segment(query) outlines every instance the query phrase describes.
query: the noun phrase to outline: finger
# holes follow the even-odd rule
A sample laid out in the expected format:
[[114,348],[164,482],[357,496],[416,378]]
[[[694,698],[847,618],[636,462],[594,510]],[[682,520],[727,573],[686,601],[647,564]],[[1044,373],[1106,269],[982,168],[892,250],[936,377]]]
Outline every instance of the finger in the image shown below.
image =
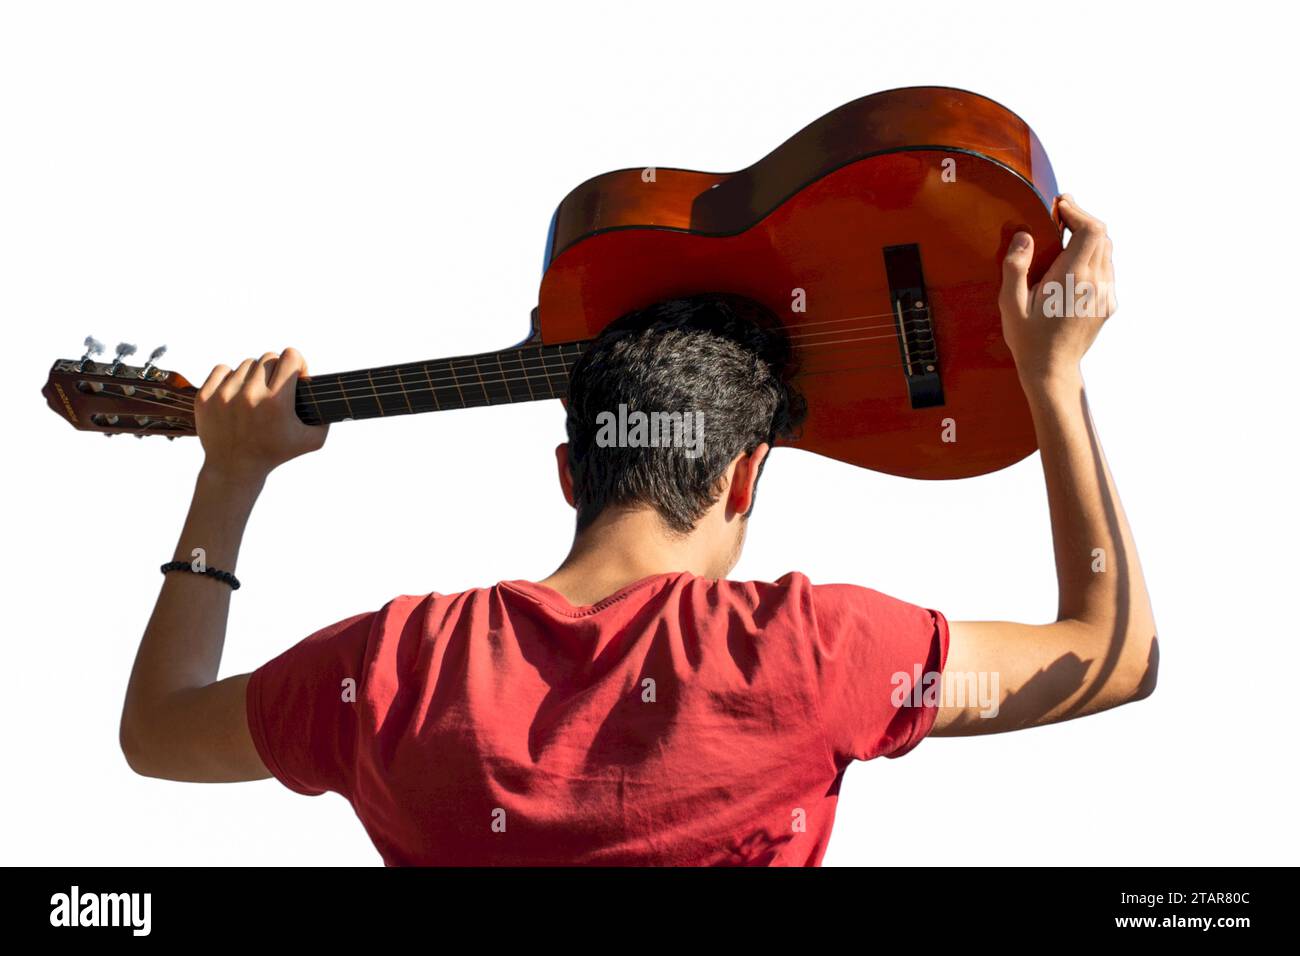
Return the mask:
[[1112,314],[1118,309],[1115,291],[1114,269],[1112,260],[1113,242],[1107,237],[1104,248],[1099,274],[1107,292],[1106,299],[1108,307],[1108,315]]
[[230,368],[223,364],[215,366],[198,392],[198,400],[205,401],[212,397],[230,373]]
[[1003,261],[1003,278],[999,301],[1000,307],[1004,310],[1011,310],[1018,315],[1028,315],[1030,301],[1028,282],[1028,270],[1033,257],[1033,238],[1028,232],[1017,232],[1013,237],[1007,253]]
[[229,399],[238,394],[250,369],[254,363],[254,359],[246,359],[227,375],[220,387],[219,392],[222,398]]
[[1103,261],[1110,241],[1106,234],[1105,224],[1082,209],[1071,194],[1063,194],[1059,197],[1058,206],[1062,221],[1071,231],[1070,240],[1066,248],[1069,258],[1065,261],[1065,273],[1074,275],[1077,288],[1082,288],[1085,282],[1093,291],[1092,306],[1105,316],[1109,314],[1110,293],[1103,271]]
[[254,392],[262,395],[267,391],[275,370],[278,354],[271,352],[266,352],[258,359],[251,370],[243,386],[244,392]]
[[1105,271],[1109,266],[1111,251],[1113,247],[1112,241],[1108,235],[1103,235],[1100,240],[1092,262],[1093,267],[1100,277],[1105,278]]
[[1098,235],[1096,241],[1093,245],[1089,265],[1094,275],[1100,280],[1107,249],[1111,241],[1105,230],[1104,224],[1100,224],[1102,230]]
[[1084,211],[1074,202],[1073,197],[1066,194],[1059,199],[1058,207],[1062,220],[1070,230],[1071,236],[1067,248],[1077,257],[1076,261],[1087,262],[1091,260],[1106,231],[1104,223]]
[[279,357],[276,368],[274,377],[270,382],[270,387],[273,392],[277,392],[288,383],[295,380],[301,375],[306,375],[306,363],[304,357],[295,349],[287,347]]
[[1077,226],[1080,230],[1088,224],[1093,224],[1099,227],[1104,232],[1106,227],[1098,218],[1085,211],[1078,203],[1071,194],[1062,194],[1058,202],[1058,208],[1067,224],[1073,231]]

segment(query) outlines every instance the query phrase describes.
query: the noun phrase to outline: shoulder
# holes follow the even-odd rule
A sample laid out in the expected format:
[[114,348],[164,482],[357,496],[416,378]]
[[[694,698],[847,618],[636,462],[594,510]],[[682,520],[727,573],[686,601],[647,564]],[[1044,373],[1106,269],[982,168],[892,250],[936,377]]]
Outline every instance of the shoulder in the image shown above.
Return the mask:
[[904,603],[865,586],[839,583],[817,584],[802,572],[791,571],[771,581],[693,578],[690,583],[697,587],[717,590],[723,593],[747,598],[756,602],[798,600],[830,604]]
[[467,608],[489,596],[490,589],[479,588],[450,594],[435,592],[396,595],[374,609],[353,615],[321,630],[312,637],[346,634],[369,645],[369,653],[378,653],[381,649],[410,641],[417,641],[430,628],[437,628],[453,618],[463,615]]
[[781,607],[796,611],[809,620],[814,627],[839,628],[845,626],[861,628],[867,625],[888,628],[930,623],[934,613],[926,608],[866,586],[847,583],[815,583],[806,575],[797,571],[791,571],[772,581],[755,580],[743,581],[727,580],[714,582],[696,578],[704,586],[715,586],[734,600],[742,602],[754,609]]
[[814,598],[816,586],[801,572],[789,572],[773,580],[712,579],[698,576],[686,575],[676,581],[676,588],[681,591],[682,599],[696,606],[729,611],[735,615],[753,619],[755,625],[762,627],[779,620],[799,619],[809,623],[815,617]]

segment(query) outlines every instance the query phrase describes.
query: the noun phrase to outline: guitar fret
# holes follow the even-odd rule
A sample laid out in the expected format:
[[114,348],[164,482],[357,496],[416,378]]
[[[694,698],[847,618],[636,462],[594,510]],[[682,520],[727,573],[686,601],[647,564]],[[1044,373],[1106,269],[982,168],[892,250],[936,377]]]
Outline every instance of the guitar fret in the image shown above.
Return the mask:
[[[451,368],[456,377],[466,401],[466,407],[480,407],[490,404],[487,394],[477,373],[472,357],[463,357],[450,360]],[[456,364],[458,361],[462,363],[468,362],[475,370],[475,377],[480,380],[476,383],[469,379],[468,375],[462,380],[461,371],[468,372],[469,368],[463,364],[458,368]],[[478,391],[473,390],[477,387]]]
[[340,386],[339,390],[342,401],[346,410],[346,418],[351,419],[355,417],[351,404],[348,398],[346,387]]
[[525,370],[520,352],[516,351],[514,354],[515,361],[522,378],[528,390],[529,400],[535,400],[536,396],[533,389],[532,380],[532,376]]
[[[382,411],[379,406],[378,396],[374,394],[372,384],[367,388],[369,373],[366,373],[367,383],[360,382],[340,383],[343,398],[349,408],[350,416],[355,419],[366,419],[382,416]],[[373,394],[365,394],[368,390]]]
[[460,407],[465,408],[469,407],[453,361],[446,361],[445,368],[450,375],[456,388],[460,401]]
[[414,408],[412,407],[409,395],[401,378],[401,367],[396,367],[395,372],[396,381],[400,390],[408,412],[413,412]]
[[541,383],[546,387],[546,398],[555,398],[553,384],[550,377],[544,352],[539,346],[534,351],[533,359],[540,365],[541,373]]
[[502,376],[498,376],[489,371],[487,381],[483,376],[483,372],[477,358],[473,358],[474,365],[478,373],[480,386],[484,391],[490,404],[502,404],[514,401]]
[[[429,362],[423,364],[423,370],[431,392],[434,396],[439,409],[448,408],[464,408],[465,404],[458,385],[454,384],[449,385],[445,383],[446,375],[444,374],[450,367],[440,368],[438,363]],[[442,384],[435,386],[432,369],[436,371]],[[446,367],[446,362],[441,364]]]
[[498,352],[495,356],[500,380],[505,388],[508,401],[512,403],[517,401],[516,395],[520,393],[520,388],[524,383],[518,380],[521,376],[506,371],[502,358],[502,354]]
[[416,375],[415,371],[409,366],[400,366],[396,368],[397,383],[403,394],[408,410],[414,413],[438,410],[436,394],[433,390],[420,385],[418,377],[409,385],[403,378],[403,373]]
[[372,394],[375,400],[375,404],[380,416],[385,414],[381,397],[375,386],[372,373],[367,371],[366,376],[369,383]]
[[[305,379],[300,381],[295,397],[295,405],[299,418],[309,424],[323,424],[326,420],[315,397],[312,380]],[[310,403],[311,409],[305,408],[302,403],[304,399]]]
[[539,349],[541,353],[543,365],[545,371],[547,382],[552,398],[558,398],[567,393],[567,375],[564,375],[564,380],[563,387],[557,391],[556,384],[554,377],[556,373],[552,371],[548,357],[545,352]]
[[[534,396],[530,383],[530,376],[520,360],[518,352],[513,352],[506,356],[497,352],[497,360],[501,375],[511,402],[525,402],[533,400]],[[514,366],[507,366],[506,357],[513,358]]]
[[353,417],[352,411],[347,401],[346,392],[341,388],[338,374],[312,378],[311,383],[311,395],[313,404],[318,411],[318,415],[320,423],[326,423],[344,420]]
[[437,410],[441,410],[441,404],[438,395],[438,390],[432,386],[432,381],[429,376],[428,368],[428,364],[424,363],[422,366],[426,378],[430,383],[429,393],[435,403],[435,407]]

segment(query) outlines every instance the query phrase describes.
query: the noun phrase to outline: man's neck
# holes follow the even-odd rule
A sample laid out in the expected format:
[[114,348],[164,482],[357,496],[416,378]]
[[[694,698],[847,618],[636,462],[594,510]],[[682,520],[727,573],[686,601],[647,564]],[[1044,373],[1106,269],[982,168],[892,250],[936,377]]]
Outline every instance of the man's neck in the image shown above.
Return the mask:
[[711,546],[708,529],[699,527],[689,535],[674,535],[666,528],[657,514],[651,509],[626,510],[609,509],[577,536],[567,558],[553,574],[539,582],[557,592],[575,606],[585,606],[596,603],[632,583],[654,575],[683,571],[705,577],[725,576],[725,569],[719,569],[716,546]]

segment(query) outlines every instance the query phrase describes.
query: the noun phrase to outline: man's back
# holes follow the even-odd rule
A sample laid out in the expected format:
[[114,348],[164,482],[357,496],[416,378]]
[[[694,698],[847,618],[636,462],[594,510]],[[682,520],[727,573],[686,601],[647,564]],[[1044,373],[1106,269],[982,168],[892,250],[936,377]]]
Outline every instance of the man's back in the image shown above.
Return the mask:
[[349,799],[387,864],[471,865],[673,864],[818,865],[826,849],[843,770],[852,759],[902,755],[933,727],[937,709],[909,693],[917,675],[941,673],[949,637],[942,615],[848,584],[816,586],[795,572],[774,583],[717,581],[677,571],[643,578],[589,607],[576,607],[547,586],[516,580],[452,595],[407,596],[318,632],[253,673],[247,688],[248,727],[264,763],[284,784],[303,794],[337,791]]

